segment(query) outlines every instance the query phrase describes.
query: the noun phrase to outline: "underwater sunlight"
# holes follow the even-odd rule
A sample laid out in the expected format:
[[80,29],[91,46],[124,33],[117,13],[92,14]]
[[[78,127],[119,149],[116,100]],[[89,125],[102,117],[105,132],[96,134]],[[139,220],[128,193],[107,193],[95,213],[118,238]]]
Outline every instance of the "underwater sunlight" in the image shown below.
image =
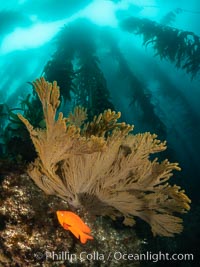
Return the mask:
[[6,0],[0,6],[0,193],[0,266],[8,267],[65,266],[134,267],[151,267],[155,265],[167,267],[199,267],[200,258],[200,201],[199,196],[200,180],[200,111],[199,107],[200,91],[200,1],[195,0],[43,0]]
[[15,32],[10,33],[3,41],[0,49],[0,53],[3,54],[9,53],[13,51],[19,50],[23,50],[31,48],[35,48],[39,47],[45,43],[50,41],[55,35],[59,29],[63,24],[63,20],[62,22],[56,22],[44,24],[45,23],[39,24],[39,23],[29,28],[18,28],[13,31]]

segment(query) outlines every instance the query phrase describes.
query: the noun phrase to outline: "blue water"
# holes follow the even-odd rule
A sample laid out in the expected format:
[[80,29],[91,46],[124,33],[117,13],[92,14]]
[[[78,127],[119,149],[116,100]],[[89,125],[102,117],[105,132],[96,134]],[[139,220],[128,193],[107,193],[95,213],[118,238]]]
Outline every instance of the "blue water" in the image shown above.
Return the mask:
[[[44,69],[52,58],[57,59],[58,67],[63,69],[67,66],[76,72],[84,61],[95,57],[95,67],[101,77],[99,83],[106,89],[102,92],[99,88],[98,104],[95,111],[91,109],[91,115],[110,107],[122,112],[122,119],[128,123],[135,125],[135,132],[151,131],[157,134],[158,138],[167,140],[168,151],[163,155],[173,161],[178,161],[183,171],[171,180],[182,186],[195,204],[199,203],[200,169],[199,163],[200,157],[200,110],[199,106],[200,92],[200,67],[195,74],[187,71],[180,66],[176,67],[176,61],[161,57],[157,55],[152,42],[145,47],[142,33],[130,32],[122,26],[122,21],[132,17],[137,18],[140,22],[145,18],[161,25],[185,32],[192,32],[198,39],[200,35],[199,21],[200,17],[200,2],[196,0],[186,1],[171,0],[166,1],[162,0],[114,0],[76,0],[64,1],[46,0],[42,1],[22,0],[15,1],[9,0],[0,5],[0,102],[1,110],[0,123],[1,137],[0,142],[3,147],[3,131],[8,123],[5,113],[10,109],[19,108],[22,99],[26,98],[28,94],[32,94],[32,88],[29,83],[42,75],[46,76],[50,80],[58,80],[63,96],[62,108],[66,114],[71,110],[75,96],[72,88],[57,69],[45,73]],[[95,73],[91,72],[91,65],[86,70],[89,83],[94,77]],[[195,58],[200,65],[200,53]],[[81,90],[81,86],[75,82],[75,86]],[[92,90],[96,90],[99,84],[95,85]],[[4,147],[0,152],[5,154]],[[169,38],[166,32],[165,39]],[[69,32],[65,35],[65,29]],[[89,99],[85,99],[86,105]]]

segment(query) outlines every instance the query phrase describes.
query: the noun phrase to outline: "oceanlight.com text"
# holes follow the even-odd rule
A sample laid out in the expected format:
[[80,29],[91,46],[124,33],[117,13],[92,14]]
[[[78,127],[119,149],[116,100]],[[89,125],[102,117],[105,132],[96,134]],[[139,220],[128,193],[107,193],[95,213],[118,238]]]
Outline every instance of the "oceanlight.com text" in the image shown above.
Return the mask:
[[100,261],[104,262],[109,261],[151,261],[155,263],[161,261],[193,261],[195,256],[191,253],[172,253],[174,254],[168,253],[164,253],[160,251],[158,253],[154,253],[150,251],[148,251],[144,253],[126,253],[121,251],[117,251],[105,253],[102,253],[97,251],[93,251],[90,253],[83,251],[78,254],[72,253],[67,252],[69,251],[47,251],[43,253],[39,252],[38,252],[34,254],[34,257],[39,260],[43,259],[44,260],[49,261],[47,260],[60,261],[68,261],[72,263],[82,262],[87,261]]

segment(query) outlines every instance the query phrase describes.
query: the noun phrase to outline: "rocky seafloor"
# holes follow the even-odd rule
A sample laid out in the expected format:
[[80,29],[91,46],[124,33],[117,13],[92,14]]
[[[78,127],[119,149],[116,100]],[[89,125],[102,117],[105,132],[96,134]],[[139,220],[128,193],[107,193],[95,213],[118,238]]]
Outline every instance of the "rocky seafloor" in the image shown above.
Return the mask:
[[27,174],[15,172],[2,175],[2,181],[0,187],[0,267],[32,267],[36,266],[51,267],[58,266],[62,267],[69,266],[138,266],[140,262],[127,258],[129,254],[139,253],[143,241],[137,237],[133,228],[127,227],[117,227],[109,218],[95,217],[89,216],[86,212],[76,211],[90,227],[95,240],[89,240],[86,244],[82,244],[70,232],[63,229],[59,224],[56,215],[56,210],[67,210],[67,203],[64,201],[54,196],[48,196],[38,188]]

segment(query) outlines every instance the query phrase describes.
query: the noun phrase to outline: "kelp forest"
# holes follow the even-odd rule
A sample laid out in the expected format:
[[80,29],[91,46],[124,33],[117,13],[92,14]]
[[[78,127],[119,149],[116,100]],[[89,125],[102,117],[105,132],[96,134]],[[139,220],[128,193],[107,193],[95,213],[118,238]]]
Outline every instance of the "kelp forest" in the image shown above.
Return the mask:
[[[195,266],[199,253],[199,229],[200,215],[198,190],[200,182],[199,151],[200,115],[199,111],[200,53],[200,33],[177,26],[176,22],[182,14],[192,11],[182,8],[177,8],[170,10],[158,20],[148,17],[136,15],[130,9],[115,11],[117,26],[102,25],[87,17],[79,15],[68,21],[64,21],[47,45],[11,52],[6,56],[2,54],[2,69],[0,93],[0,163],[1,193],[0,204],[0,266],[70,266],[74,264],[78,266],[153,266],[155,259],[138,259],[133,261],[113,258],[107,262],[106,251],[120,251],[124,253],[162,253],[193,254],[193,259],[170,262],[170,266]],[[81,237],[71,226],[71,221],[61,228],[57,223],[56,211],[68,210],[80,216],[91,230],[92,237],[84,246]],[[2,10],[0,16],[2,23],[2,48],[6,32],[14,30],[14,23],[20,27],[30,27],[34,22],[14,12]],[[68,6],[70,14],[75,14],[84,8],[84,1],[80,1],[80,5],[75,8],[73,3]],[[68,251],[69,258],[53,257],[53,251],[60,255],[59,251]],[[117,6],[124,1],[101,1]],[[157,8],[152,4],[138,10],[132,8],[137,13],[146,8]],[[49,12],[55,10],[57,5],[50,4]],[[162,261],[162,265],[169,266],[169,261]],[[86,253],[83,260],[81,254],[83,249]],[[53,26],[53,20],[45,18]],[[8,64],[13,57],[13,65]],[[69,255],[76,255],[72,260]],[[88,259],[86,254],[93,255]],[[9,18],[13,16],[14,22]]]

